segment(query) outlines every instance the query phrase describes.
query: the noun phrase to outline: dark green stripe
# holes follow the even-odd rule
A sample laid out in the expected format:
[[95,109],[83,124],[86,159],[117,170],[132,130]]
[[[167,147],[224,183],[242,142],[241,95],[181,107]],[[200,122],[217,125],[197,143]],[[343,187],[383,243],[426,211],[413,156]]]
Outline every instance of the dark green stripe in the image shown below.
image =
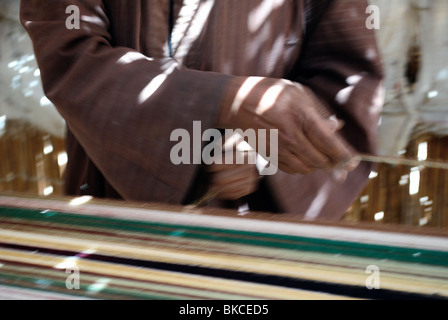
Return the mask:
[[11,219],[28,220],[77,226],[120,231],[127,231],[146,234],[150,234],[189,239],[197,239],[220,242],[240,244],[299,251],[315,252],[376,259],[385,259],[413,263],[417,263],[444,266],[448,266],[448,252],[378,245],[364,244],[351,242],[272,234],[190,226],[125,220],[113,218],[98,217],[56,212],[10,208],[0,208],[0,217],[5,217]]

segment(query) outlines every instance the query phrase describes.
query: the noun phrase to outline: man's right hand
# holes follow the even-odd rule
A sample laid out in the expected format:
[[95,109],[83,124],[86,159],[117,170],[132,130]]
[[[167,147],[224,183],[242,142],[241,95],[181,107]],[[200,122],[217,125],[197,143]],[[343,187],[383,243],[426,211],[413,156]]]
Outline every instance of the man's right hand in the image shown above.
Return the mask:
[[[319,112],[322,108],[317,100],[304,86],[287,80],[266,78],[251,77],[247,78],[236,77],[229,90],[229,94],[225,99],[218,122],[218,126],[225,129],[252,129],[256,131],[260,129],[277,129],[279,138],[278,145],[278,166],[280,170],[290,174],[310,174],[319,169],[327,170],[337,168],[352,171],[359,164],[352,160],[355,156],[354,150],[336,133],[340,129],[334,120],[324,118]],[[269,144],[267,148],[269,153]]]

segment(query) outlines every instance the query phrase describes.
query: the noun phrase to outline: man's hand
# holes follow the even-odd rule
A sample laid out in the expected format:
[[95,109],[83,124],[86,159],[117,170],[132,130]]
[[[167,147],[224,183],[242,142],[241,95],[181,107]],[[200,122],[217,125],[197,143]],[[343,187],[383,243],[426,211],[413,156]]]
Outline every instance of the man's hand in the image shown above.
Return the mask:
[[[223,147],[223,164],[213,164],[208,167],[208,171],[211,175],[211,192],[218,198],[222,200],[236,200],[248,195],[256,191],[260,177],[256,165],[256,153],[240,136],[233,136],[224,142]],[[226,152],[233,152],[233,159],[232,164],[225,164]],[[244,160],[243,164],[237,164],[237,156],[241,156]]]
[[318,100],[304,87],[299,84],[286,80],[254,77],[244,78],[237,77],[229,90],[229,95],[234,98],[227,96],[222,108],[218,123],[219,127],[245,130],[251,128],[255,130],[262,129],[278,129],[279,136],[278,155],[278,169],[291,174],[310,174],[319,169],[328,170],[336,168],[352,171],[358,166],[352,160],[356,153],[337,133],[337,129],[332,121],[323,117],[319,111],[323,109]]

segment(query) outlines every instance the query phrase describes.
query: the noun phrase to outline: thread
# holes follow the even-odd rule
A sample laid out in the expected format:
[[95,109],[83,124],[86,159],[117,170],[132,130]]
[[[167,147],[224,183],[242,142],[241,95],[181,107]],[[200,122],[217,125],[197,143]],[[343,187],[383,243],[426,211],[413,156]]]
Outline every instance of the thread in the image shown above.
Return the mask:
[[448,163],[441,162],[437,161],[433,161],[410,159],[394,157],[380,156],[369,155],[365,154],[361,154],[354,158],[363,162],[379,163],[393,165],[402,165],[414,167],[420,167],[420,166],[428,168],[440,169],[444,170],[448,170]]

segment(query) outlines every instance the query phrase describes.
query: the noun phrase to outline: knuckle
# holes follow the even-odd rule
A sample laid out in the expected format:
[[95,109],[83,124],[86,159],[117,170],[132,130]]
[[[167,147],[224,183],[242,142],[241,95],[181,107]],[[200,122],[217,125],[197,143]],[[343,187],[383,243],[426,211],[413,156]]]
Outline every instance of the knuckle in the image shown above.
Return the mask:
[[305,113],[301,113],[298,118],[299,123],[303,132],[306,133],[310,133],[314,131],[315,131],[318,126],[318,125],[309,115]]
[[300,174],[303,175],[309,175],[315,172],[317,170],[316,169],[309,167],[302,163],[297,161],[298,162],[286,164],[279,166],[279,169],[289,174],[296,175]]

